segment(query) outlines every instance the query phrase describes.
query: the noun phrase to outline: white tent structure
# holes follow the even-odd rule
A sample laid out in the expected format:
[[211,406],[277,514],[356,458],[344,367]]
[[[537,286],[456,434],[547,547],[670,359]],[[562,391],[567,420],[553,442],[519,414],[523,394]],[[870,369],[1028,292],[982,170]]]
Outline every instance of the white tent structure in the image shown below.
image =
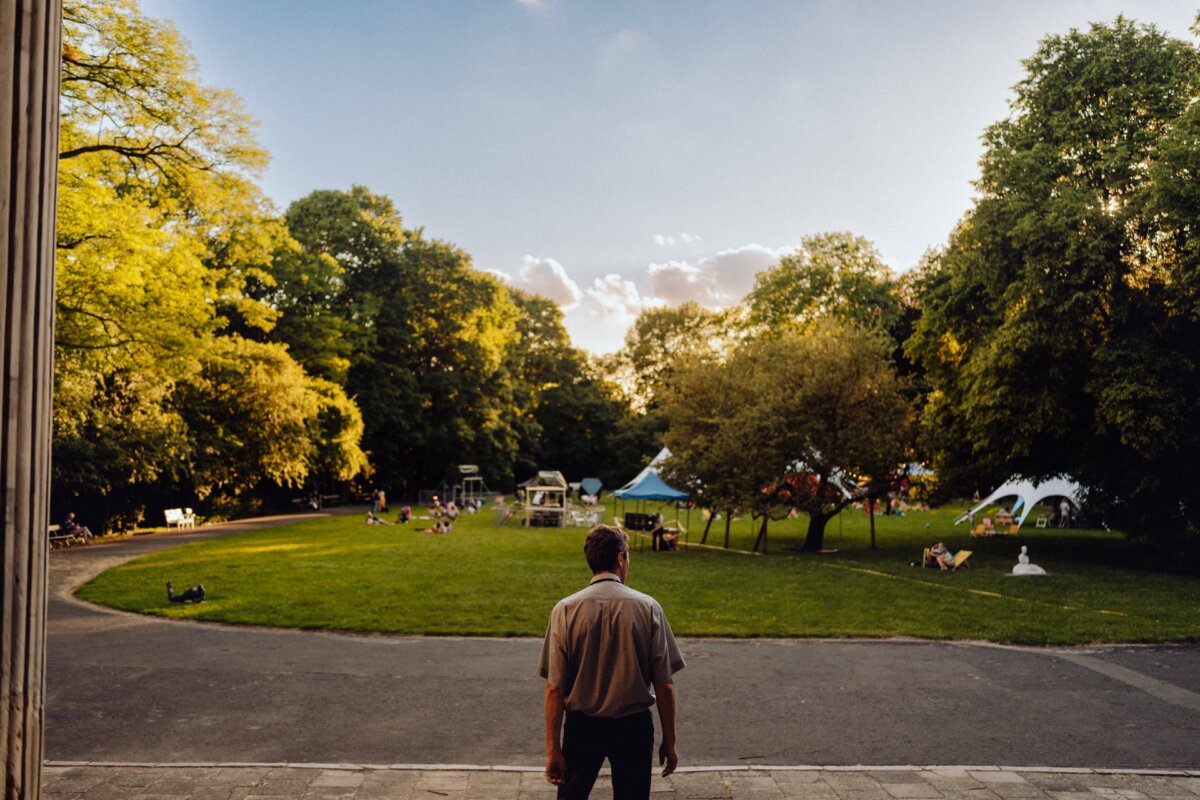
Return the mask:
[[1014,496],[1018,499],[1012,508],[1015,523],[1020,526],[1032,508],[1041,501],[1050,497],[1065,497],[1077,510],[1081,504],[1082,490],[1078,484],[1066,478],[1060,477],[1050,479],[1040,483],[1014,476],[964,514],[955,520],[955,524],[963,522],[981,510],[996,503],[1001,499]]
[[657,455],[631,480],[620,489],[616,490],[616,495],[621,497],[621,493],[631,490],[642,482],[651,474],[658,475],[658,467],[670,457],[671,453],[668,448],[663,447]]

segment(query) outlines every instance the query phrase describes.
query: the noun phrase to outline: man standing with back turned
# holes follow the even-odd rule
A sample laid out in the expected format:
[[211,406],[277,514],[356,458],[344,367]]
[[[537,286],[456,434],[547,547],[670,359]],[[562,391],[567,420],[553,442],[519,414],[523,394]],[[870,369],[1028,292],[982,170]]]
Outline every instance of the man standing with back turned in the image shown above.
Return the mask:
[[[545,774],[548,781],[558,786],[558,800],[581,800],[588,797],[605,757],[611,763],[614,800],[646,800],[650,792],[654,731],[650,708],[657,701],[662,732],[659,760],[665,777],[673,772],[677,764],[675,721],[676,698],[672,675],[685,666],[660,604],[651,597],[625,586],[629,565],[628,538],[623,531],[602,524],[589,531],[583,548],[594,577],[586,588],[558,602],[553,609],[537,671],[546,680],[545,709],[547,763]],[[565,732],[560,743],[565,711]]]

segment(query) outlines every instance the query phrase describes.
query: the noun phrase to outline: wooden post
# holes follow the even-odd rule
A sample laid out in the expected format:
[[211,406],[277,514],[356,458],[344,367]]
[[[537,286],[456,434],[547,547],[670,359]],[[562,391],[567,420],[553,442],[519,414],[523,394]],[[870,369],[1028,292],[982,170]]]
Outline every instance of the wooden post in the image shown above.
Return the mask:
[[0,328],[3,332],[0,366],[0,478],[3,494],[0,512],[3,541],[0,563],[4,591],[0,597],[0,745],[4,750],[4,800],[33,799],[40,797],[45,684],[46,571],[53,361],[55,225],[61,43],[61,0],[3,0],[0,4],[0,249],[4,262],[0,275]]

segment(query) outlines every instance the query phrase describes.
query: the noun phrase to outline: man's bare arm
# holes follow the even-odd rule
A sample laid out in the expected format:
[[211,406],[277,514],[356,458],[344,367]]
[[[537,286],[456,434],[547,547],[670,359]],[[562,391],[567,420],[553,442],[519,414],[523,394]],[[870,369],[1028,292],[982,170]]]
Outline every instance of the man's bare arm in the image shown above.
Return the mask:
[[547,758],[545,772],[545,776],[548,782],[558,785],[563,784],[566,764],[561,747],[561,733],[565,704],[561,689],[547,682],[545,696],[546,754]]
[[662,728],[662,743],[659,750],[660,765],[664,766],[662,777],[670,775],[676,768],[678,761],[678,755],[676,749],[676,694],[673,682],[654,683],[661,730]]

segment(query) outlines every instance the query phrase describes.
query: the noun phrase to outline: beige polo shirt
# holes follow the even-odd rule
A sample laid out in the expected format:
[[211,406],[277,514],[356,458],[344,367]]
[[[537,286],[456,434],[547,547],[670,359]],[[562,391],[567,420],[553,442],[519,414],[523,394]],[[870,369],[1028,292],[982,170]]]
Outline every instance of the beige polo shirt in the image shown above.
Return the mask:
[[650,690],[651,684],[668,682],[685,664],[661,607],[652,597],[623,585],[614,573],[601,573],[593,577],[588,587],[558,602],[552,612],[536,673],[563,692],[566,709],[600,717],[623,717],[649,708],[656,701]]

